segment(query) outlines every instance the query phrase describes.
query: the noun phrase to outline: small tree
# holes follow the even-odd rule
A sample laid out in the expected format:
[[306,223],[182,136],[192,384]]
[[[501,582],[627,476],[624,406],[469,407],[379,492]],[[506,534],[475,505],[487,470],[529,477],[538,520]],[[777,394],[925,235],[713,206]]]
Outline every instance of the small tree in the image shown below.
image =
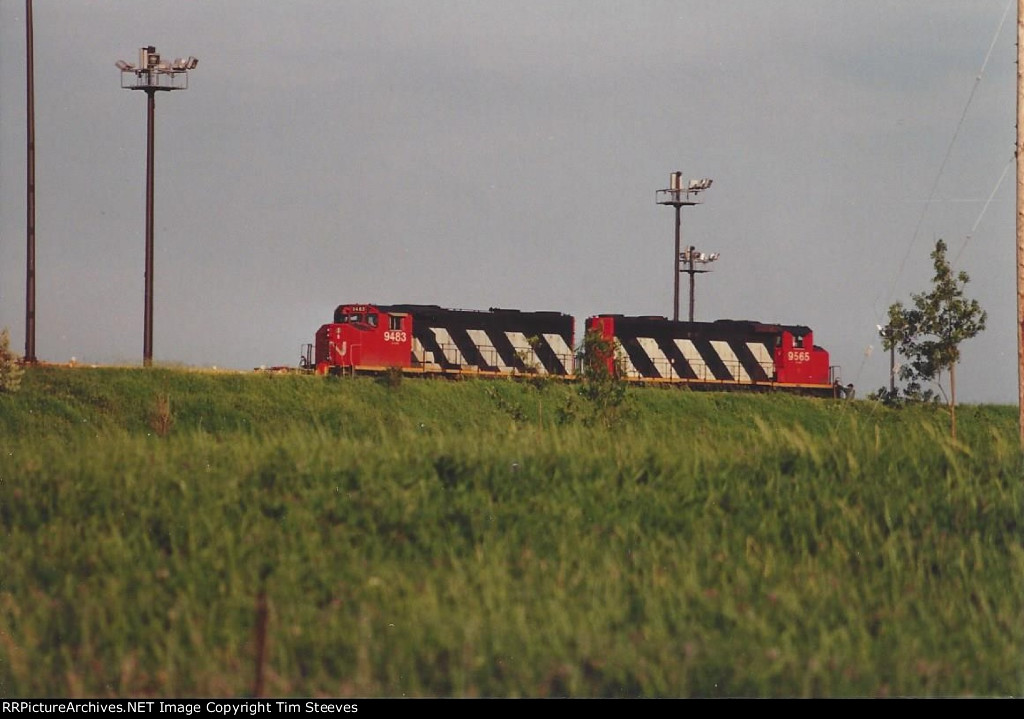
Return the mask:
[[968,300],[964,295],[964,287],[970,279],[964,271],[955,274],[946,258],[947,246],[940,238],[931,254],[935,271],[930,292],[911,295],[914,307],[908,309],[898,302],[889,307],[889,324],[880,331],[885,349],[895,348],[908,361],[900,368],[899,377],[909,382],[906,391],[908,397],[915,398],[921,394],[921,381],[935,381],[942,391],[941,372],[949,371],[949,390],[948,401],[951,412],[951,434],[956,438],[956,366],[960,359],[960,344],[984,331],[987,315],[976,300]]
[[580,382],[576,395],[586,401],[584,410],[571,397],[559,412],[560,421],[566,423],[581,417],[585,424],[602,424],[609,427],[632,417],[632,411],[627,401],[625,374],[617,351],[618,347],[614,340],[604,337],[599,330],[593,329],[587,332],[577,356]]
[[19,389],[23,371],[19,361],[20,357],[10,350],[9,334],[7,328],[3,328],[0,332],[0,392],[14,392]]

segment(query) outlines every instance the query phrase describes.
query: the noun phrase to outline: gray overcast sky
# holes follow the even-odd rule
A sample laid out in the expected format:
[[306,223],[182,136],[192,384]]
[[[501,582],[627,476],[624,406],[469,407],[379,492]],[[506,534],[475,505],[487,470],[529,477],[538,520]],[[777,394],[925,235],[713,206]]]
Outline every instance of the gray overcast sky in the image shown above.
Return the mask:
[[[928,288],[932,270],[928,254],[940,236],[971,280],[967,291],[989,311],[988,330],[965,346],[957,393],[963,401],[1017,404],[1014,172],[1016,27],[1012,0],[865,0],[851,4],[806,0],[669,1],[317,0],[147,0],[34,0],[37,209],[37,356],[46,361],[142,363],[146,95],[121,89],[115,59],[137,61],[139,46],[153,44],[164,57],[198,56],[187,90],[156,97],[155,361],[246,369],[298,362],[300,348],[341,302],[422,303],[477,309],[560,310],[581,319],[600,312],[672,315],[673,209],[654,204],[672,171],[715,180],[702,206],[683,210],[683,241],[722,256],[697,282],[696,319],[733,318],[807,325],[862,394],[887,384],[888,360],[875,331],[891,303]],[[25,2],[0,0],[0,321],[22,352],[25,332]]]

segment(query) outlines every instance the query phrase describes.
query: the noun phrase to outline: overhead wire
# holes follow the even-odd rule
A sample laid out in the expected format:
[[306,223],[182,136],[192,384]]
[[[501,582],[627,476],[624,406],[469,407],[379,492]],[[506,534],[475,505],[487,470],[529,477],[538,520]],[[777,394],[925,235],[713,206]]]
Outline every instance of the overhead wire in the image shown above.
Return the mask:
[[995,195],[1001,186],[1009,170],[1014,164],[1016,158],[1012,155],[1004,167],[1003,171],[991,192],[985,202],[977,218],[972,226],[970,231],[966,236],[959,250],[953,260],[953,264],[956,264],[966,247],[969,240],[972,239],[973,235],[985,214]]
[[[927,212],[933,201],[941,178],[945,170],[978,88],[993,54],[994,49],[1010,11],[1014,4],[1014,0],[1008,0],[1005,8],[964,106],[945,154],[931,186],[927,200],[923,204],[916,227],[885,296],[885,314],[895,293],[896,286],[916,243]],[[1011,158],[973,226],[971,232],[973,234],[985,213],[993,197],[1004,180],[1010,166],[1014,162]],[[868,359],[873,351],[873,345],[868,344],[855,376],[858,381]],[[879,295],[875,298],[873,306],[880,327],[882,314],[878,308]]]
[[[988,49],[981,67],[976,77],[945,154],[934,179],[927,199],[923,206],[914,232],[890,285],[886,298],[887,305],[895,293],[895,288],[904,269],[907,261],[916,243],[926,214],[933,201],[940,180],[943,174],[966,118],[967,114],[992,56],[994,48],[1010,10],[1014,4],[1014,0],[1009,0]],[[875,302],[876,318],[877,314],[877,296]]]

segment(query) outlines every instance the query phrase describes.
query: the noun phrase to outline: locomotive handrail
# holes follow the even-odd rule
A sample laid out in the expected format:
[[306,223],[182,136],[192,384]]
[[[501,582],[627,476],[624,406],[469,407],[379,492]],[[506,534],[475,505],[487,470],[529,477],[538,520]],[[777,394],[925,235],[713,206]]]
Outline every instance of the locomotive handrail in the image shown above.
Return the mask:
[[[676,371],[671,361],[667,359],[651,358],[651,364],[658,373],[662,379],[671,380],[706,382],[719,382],[724,381],[716,377],[710,366],[705,363],[691,363],[690,366],[696,376],[692,378],[682,377]],[[759,380],[751,378],[740,360],[723,360],[722,363],[733,379],[728,382],[743,384],[756,384],[770,382],[770,380]],[[632,364],[625,374],[630,379],[644,379],[645,375]],[[770,367],[762,366],[769,378],[774,370]]]
[[[434,359],[434,364],[441,366],[447,365],[456,368],[460,371],[465,371],[463,367],[471,367],[475,370],[478,369],[473,362],[466,360],[464,354],[456,344],[451,342],[438,342],[438,350],[433,351]],[[495,368],[497,372],[504,374],[517,374],[523,371],[514,366],[508,365],[502,358],[497,348],[492,345],[474,345],[484,364]],[[551,373],[532,349],[533,359],[527,359],[520,357],[527,369],[528,374],[532,368],[536,374],[547,374]],[[574,371],[573,354],[569,353],[554,353],[554,357],[566,368],[566,375],[572,375]],[[461,358],[461,362],[452,360]]]

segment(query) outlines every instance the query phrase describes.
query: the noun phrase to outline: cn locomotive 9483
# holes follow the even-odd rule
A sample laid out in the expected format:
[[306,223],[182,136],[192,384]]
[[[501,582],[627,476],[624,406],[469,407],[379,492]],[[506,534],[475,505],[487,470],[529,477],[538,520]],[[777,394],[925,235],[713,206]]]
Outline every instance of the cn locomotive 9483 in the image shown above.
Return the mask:
[[[493,308],[487,311],[446,309],[435,305],[398,304],[394,305],[342,304],[335,310],[333,323],[322,325],[302,364],[320,374],[372,373],[398,369],[406,374],[456,377],[468,375],[494,377],[541,374],[573,380],[582,366],[584,346],[576,350],[574,317],[560,312],[533,312]],[[813,330],[804,326],[729,320],[710,322],[676,322],[665,318],[601,314],[586,319],[584,330],[615,350],[607,359],[609,371],[630,382],[689,386],[694,389],[788,390],[824,396],[845,394],[826,350],[814,344]]]
[[376,371],[395,367],[413,373],[453,375],[470,374],[501,376],[519,374],[546,374],[569,377],[574,374],[574,318],[558,312],[530,312],[493,308],[488,311],[453,310],[431,305],[384,305],[352,304],[339,306],[335,312],[334,323],[321,326],[316,335],[314,362],[317,372]]

